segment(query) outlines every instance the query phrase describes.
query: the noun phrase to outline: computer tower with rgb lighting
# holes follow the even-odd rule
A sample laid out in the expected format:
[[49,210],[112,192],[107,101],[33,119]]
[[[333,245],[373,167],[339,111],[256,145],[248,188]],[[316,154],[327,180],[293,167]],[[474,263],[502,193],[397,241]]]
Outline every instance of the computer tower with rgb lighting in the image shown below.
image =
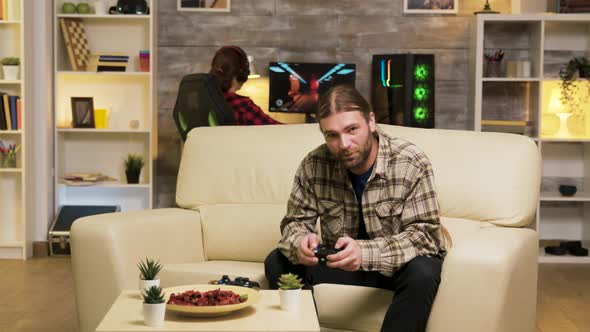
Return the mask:
[[372,64],[371,93],[371,103],[378,123],[382,123],[413,127],[434,128],[435,114],[435,71],[434,54],[382,54],[380,55],[373,55]]

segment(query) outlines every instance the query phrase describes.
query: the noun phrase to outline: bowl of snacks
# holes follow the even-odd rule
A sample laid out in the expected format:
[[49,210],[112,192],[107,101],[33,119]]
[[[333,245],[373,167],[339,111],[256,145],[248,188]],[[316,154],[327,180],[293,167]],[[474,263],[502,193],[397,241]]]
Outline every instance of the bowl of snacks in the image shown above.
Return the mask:
[[248,307],[259,301],[260,294],[257,290],[245,287],[225,285],[188,285],[184,286],[173,287],[165,289],[165,294],[170,294],[166,306],[166,310],[172,312],[184,315],[199,317],[216,317],[230,314],[234,312]]

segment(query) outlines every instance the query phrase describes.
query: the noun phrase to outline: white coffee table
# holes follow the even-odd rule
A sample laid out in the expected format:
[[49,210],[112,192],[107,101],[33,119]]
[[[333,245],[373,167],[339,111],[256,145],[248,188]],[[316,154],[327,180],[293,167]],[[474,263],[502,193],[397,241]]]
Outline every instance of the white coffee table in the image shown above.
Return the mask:
[[311,291],[303,290],[301,294],[301,303],[298,311],[290,312],[281,310],[279,304],[279,293],[275,290],[261,290],[261,297],[257,304],[226,316],[213,318],[202,318],[186,317],[167,312],[164,327],[149,327],[143,324],[142,303],[138,291],[129,290],[121,293],[98,326],[95,332],[124,332],[155,331],[178,332],[184,331],[201,332],[260,332],[264,331],[289,332],[319,332],[320,328],[316,314]]

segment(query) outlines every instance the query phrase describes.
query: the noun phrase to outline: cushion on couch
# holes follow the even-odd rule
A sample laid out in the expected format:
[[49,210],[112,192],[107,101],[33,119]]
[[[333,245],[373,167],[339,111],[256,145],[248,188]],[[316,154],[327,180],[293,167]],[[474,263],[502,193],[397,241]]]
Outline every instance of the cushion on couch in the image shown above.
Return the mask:
[[286,212],[286,205],[282,204],[217,204],[198,207],[201,216],[203,235],[204,250],[207,260],[227,260],[251,262],[264,262],[266,257],[277,245],[280,238],[280,223]]

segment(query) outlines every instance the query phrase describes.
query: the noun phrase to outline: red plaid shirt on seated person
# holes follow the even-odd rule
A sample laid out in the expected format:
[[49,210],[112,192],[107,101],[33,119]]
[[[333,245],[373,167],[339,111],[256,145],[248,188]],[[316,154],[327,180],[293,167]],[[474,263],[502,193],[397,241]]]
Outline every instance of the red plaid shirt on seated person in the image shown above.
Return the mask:
[[236,125],[254,125],[277,124],[283,124],[280,122],[275,120],[266,114],[248,97],[239,95],[233,92],[224,92],[225,99],[234,111],[236,121]]

